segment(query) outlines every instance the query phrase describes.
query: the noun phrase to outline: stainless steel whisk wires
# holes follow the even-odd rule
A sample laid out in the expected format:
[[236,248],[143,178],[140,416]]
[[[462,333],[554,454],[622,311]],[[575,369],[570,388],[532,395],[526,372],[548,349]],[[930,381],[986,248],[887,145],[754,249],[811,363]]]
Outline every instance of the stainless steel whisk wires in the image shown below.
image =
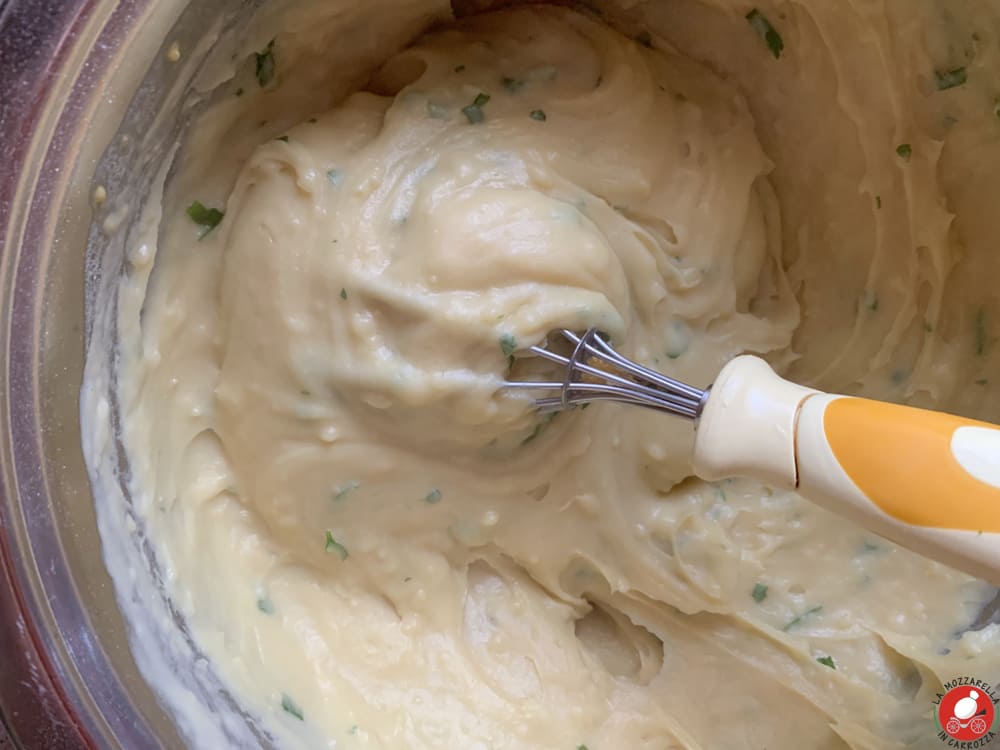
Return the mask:
[[535,403],[540,412],[554,412],[596,401],[611,401],[637,405],[693,420],[699,416],[708,397],[709,391],[696,388],[638,364],[615,351],[597,329],[590,329],[581,335],[566,329],[557,332],[573,346],[572,353],[567,357],[545,346],[531,346],[527,352],[564,367],[563,382],[527,381],[506,381],[505,386],[509,388],[539,391],[558,394],[537,397]]

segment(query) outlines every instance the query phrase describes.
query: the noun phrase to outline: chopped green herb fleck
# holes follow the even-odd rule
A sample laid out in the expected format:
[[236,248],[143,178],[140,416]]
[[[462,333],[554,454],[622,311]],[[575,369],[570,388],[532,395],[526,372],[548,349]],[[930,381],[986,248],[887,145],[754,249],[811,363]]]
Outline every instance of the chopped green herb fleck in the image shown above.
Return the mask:
[[881,549],[878,545],[866,539],[862,542],[862,551],[866,553],[870,553],[878,551]]
[[350,480],[337,488],[334,493],[333,498],[334,501],[340,501],[346,498],[346,497],[360,486],[360,482],[355,480]]
[[459,64],[454,68],[454,72],[456,73],[460,73],[464,71],[465,71],[466,67],[464,64]]
[[506,76],[501,79],[502,86],[510,93],[515,93],[524,86],[525,81],[515,78]]
[[242,96],[245,90],[241,87],[235,90],[235,96],[238,97]]
[[944,90],[963,85],[967,80],[967,72],[965,67],[960,67],[946,71],[935,71],[936,84],[938,90]]
[[822,605],[816,606],[795,617],[783,626],[782,631],[787,632],[789,631],[794,627],[800,624],[803,620],[816,613],[822,610]]
[[766,598],[768,590],[768,586],[758,582],[754,586],[751,593],[753,600],[758,603],[762,602]]
[[831,656],[826,656],[815,659],[817,662],[832,669],[836,669],[835,662]]
[[1000,96],[995,100],[993,112],[995,116],[1000,120]]
[[485,118],[482,107],[490,101],[490,95],[480,92],[475,98],[473,103],[463,108],[462,111],[465,115],[471,124],[477,124],[482,122]]
[[981,355],[985,354],[987,344],[987,340],[985,316],[985,311],[983,307],[980,307],[977,312],[974,323],[975,350],[977,355]]
[[349,555],[347,549],[334,538],[331,531],[327,530],[325,537],[325,550],[327,553],[334,552],[342,561],[347,559]]
[[976,379],[978,380],[974,381],[976,385],[984,386],[988,384],[989,383],[988,379]]
[[912,146],[907,143],[897,145],[896,150],[897,155],[905,161],[909,161],[912,155]]
[[287,135],[284,135],[277,137],[276,140],[281,141],[287,143],[289,142],[289,138]]
[[875,202],[877,210],[882,208],[882,200],[880,195],[876,195],[875,198]]
[[501,350],[505,357],[511,357],[517,349],[517,345],[516,338],[511,333],[506,333],[501,336],[499,341]]
[[522,446],[531,442],[537,438],[548,424],[557,416],[557,412],[552,412],[545,415],[534,427],[531,433],[520,442]]
[[924,330],[927,332],[933,332],[933,326],[930,322],[925,320],[924,325]]
[[284,693],[282,693],[281,706],[283,710],[296,718],[300,720],[304,720],[304,715],[302,710],[294,701],[291,697]]
[[268,44],[264,51],[255,54],[256,72],[256,76],[259,84],[262,88],[267,86],[273,79],[275,72],[275,63],[273,51],[275,41],[273,38]]
[[909,377],[910,373],[907,369],[895,369],[891,374],[890,378],[893,383],[898,385],[901,384]]
[[340,169],[329,169],[327,173],[328,182],[335,187],[340,185],[343,180],[343,175]]
[[753,9],[745,16],[751,26],[766,43],[775,59],[779,59],[784,48],[783,38],[780,35],[774,28],[765,16],[756,9]]
[[652,48],[652,38],[650,32],[647,30],[643,30],[634,37],[636,42],[648,48]]
[[547,120],[546,113],[541,109],[531,110],[530,117],[537,121],[543,122]]
[[442,498],[442,493],[439,489],[435,488],[429,492],[424,496],[424,501],[429,504],[435,504],[439,502]]
[[343,300],[347,300],[348,298],[348,294],[346,290],[346,288],[342,288],[340,294],[341,299]]
[[356,725],[352,725],[348,731],[349,734],[354,735],[357,733],[358,729],[358,725],[354,724]]
[[484,115],[481,108],[469,105],[461,110],[471,124],[478,124],[484,122]]
[[589,750],[587,746],[582,744],[577,747],[577,750]]
[[311,117],[307,119],[307,123],[314,124],[318,122],[318,119],[315,117]]
[[257,607],[259,611],[265,614],[271,615],[275,613],[275,608],[272,601],[266,596],[259,596],[257,600]]
[[864,306],[872,312],[877,312],[879,308],[879,300],[877,294],[871,290],[866,290],[864,297]]
[[220,223],[224,216],[224,212],[214,208],[208,208],[199,201],[195,200],[186,210],[187,214],[195,224],[199,225],[202,229],[199,239],[207,234]]
[[446,119],[448,115],[448,110],[444,107],[438,104],[428,100],[426,106],[428,115],[433,119]]

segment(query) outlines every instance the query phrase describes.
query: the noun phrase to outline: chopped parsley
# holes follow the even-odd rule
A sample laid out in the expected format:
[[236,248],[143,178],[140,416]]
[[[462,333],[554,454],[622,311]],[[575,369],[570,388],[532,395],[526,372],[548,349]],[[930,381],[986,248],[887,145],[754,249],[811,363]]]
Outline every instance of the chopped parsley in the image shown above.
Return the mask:
[[836,669],[836,666],[834,660],[831,656],[824,656],[816,659],[817,662],[832,669]]
[[758,603],[762,602],[766,598],[768,590],[768,586],[758,582],[754,586],[751,593],[753,600]]
[[428,115],[433,119],[446,119],[448,115],[448,110],[444,107],[438,104],[428,100],[426,106]]
[[471,124],[478,124],[484,122],[485,116],[482,108],[490,101],[490,95],[480,92],[475,98],[471,104],[461,110]]
[[442,493],[439,489],[435,488],[427,493],[424,498],[424,501],[429,504],[435,504],[439,502],[442,498]]
[[870,312],[877,312],[879,308],[879,300],[877,294],[872,290],[866,290],[864,294],[864,305]]
[[805,619],[822,610],[822,606],[820,605],[814,607],[795,617],[784,625],[782,629],[784,632],[788,632],[793,628],[801,623]]
[[988,384],[989,383],[988,379],[977,379],[977,380],[973,382],[977,385],[984,386]]
[[334,538],[331,531],[327,529],[325,536],[325,546],[324,548],[327,553],[334,552],[342,561],[347,559],[349,555],[348,550]]
[[875,204],[877,209],[881,209],[882,207],[882,200],[880,195],[876,195],[875,198]]
[[784,48],[783,39],[763,14],[755,8],[746,15],[747,20],[751,26],[765,42],[775,59],[779,59]]
[[647,30],[643,30],[634,37],[635,41],[643,46],[648,48],[652,48],[652,38],[650,32]]
[[344,499],[360,486],[360,482],[356,480],[350,480],[337,488],[334,492],[333,497],[333,501],[340,501]]
[[346,290],[346,288],[342,288],[340,292],[340,296],[342,300],[347,300],[348,298],[348,294]]
[[338,169],[331,169],[327,171],[327,178],[329,183],[334,187],[338,186],[342,183],[343,179],[343,173]]
[[499,342],[502,354],[506,357],[511,357],[517,349],[517,342],[513,334],[505,333],[500,337]]
[[515,93],[523,87],[525,82],[522,80],[507,76],[506,76],[501,79],[502,86],[510,93]]
[[547,119],[546,113],[541,109],[535,109],[530,112],[530,117],[534,120],[542,122],[546,121]]
[[966,84],[967,78],[967,72],[965,67],[960,67],[946,71],[935,71],[936,86],[938,90],[945,90]]
[[236,89],[234,93],[236,97],[241,97],[244,92],[244,88],[240,87]]
[[995,100],[993,112],[996,117],[1000,120],[1000,96]]
[[273,603],[266,595],[260,595],[257,600],[257,609],[264,614],[271,615],[275,613],[275,608]]
[[312,124],[318,123],[318,119],[315,117],[311,117],[307,119],[307,123]]
[[523,446],[530,443],[538,437],[546,426],[557,416],[558,412],[552,412],[547,414],[537,423],[535,425],[532,431],[521,441],[521,445]]
[[987,345],[987,339],[985,317],[985,311],[983,307],[979,307],[974,322],[974,328],[975,350],[976,354],[981,356],[985,353]]
[[458,64],[460,65],[455,66],[454,71],[456,73],[460,73],[465,71],[467,67],[463,64]]
[[576,750],[589,750],[587,746],[583,744],[582,744],[578,746]]
[[273,38],[268,44],[264,51],[255,54],[255,74],[261,88],[266,87],[273,79],[275,72],[275,61],[273,51],[275,41]]
[[905,161],[909,161],[912,155],[912,146],[907,143],[897,145],[896,150],[897,155]]
[[289,138],[287,135],[277,136],[276,140],[281,141],[287,143],[289,142]]
[[299,720],[304,720],[304,715],[302,710],[291,697],[284,693],[282,693],[281,704],[282,709]]
[[199,225],[202,229],[199,239],[205,236],[221,222],[224,216],[224,212],[214,208],[208,208],[199,201],[195,200],[186,210],[187,214],[195,224]]

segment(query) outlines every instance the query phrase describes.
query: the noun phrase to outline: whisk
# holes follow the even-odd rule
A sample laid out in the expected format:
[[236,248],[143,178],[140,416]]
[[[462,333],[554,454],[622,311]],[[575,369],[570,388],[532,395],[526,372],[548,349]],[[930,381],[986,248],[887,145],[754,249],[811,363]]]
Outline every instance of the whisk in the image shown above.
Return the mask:
[[611,401],[639,406],[691,420],[695,426],[693,471],[709,482],[735,476],[754,477],[773,487],[796,490],[806,497],[902,545],[996,584],[1000,584],[1000,427],[947,414],[854,397],[828,394],[783,380],[760,358],[744,354],[729,361],[711,387],[699,389],[637,363],[617,352],[599,331],[592,329],[580,334],[566,329],[552,333],[544,343],[516,353],[518,361],[535,356],[556,366],[553,380],[507,380],[505,388],[527,391],[539,411],[551,413],[595,402]]

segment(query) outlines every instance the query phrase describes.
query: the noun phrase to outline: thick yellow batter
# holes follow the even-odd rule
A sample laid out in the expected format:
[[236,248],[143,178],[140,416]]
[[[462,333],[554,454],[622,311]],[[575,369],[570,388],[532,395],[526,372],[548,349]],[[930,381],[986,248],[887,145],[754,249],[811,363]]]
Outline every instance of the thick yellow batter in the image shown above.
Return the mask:
[[551,7],[505,10],[433,30],[388,58],[439,7],[405,2],[376,14],[302,3],[264,34],[180,151],[150,243],[136,249],[122,299],[124,437],[132,464],[135,501],[177,607],[227,686],[283,747],[481,750],[730,750],[934,747],[931,702],[942,681],[960,675],[1000,680],[1000,628],[966,631],[994,590],[884,542],[791,495],[740,478],[711,485],[691,477],[691,425],[623,406],[601,405],[545,421],[499,390],[510,350],[539,342],[550,328],[600,326],[629,357],[704,386],[738,352],[759,352],[790,378],[826,389],[1000,418],[995,379],[1000,176],[998,15],[991,1],[792,2],[752,10],[738,2],[677,0],[611,16],[623,34],[593,16]]

